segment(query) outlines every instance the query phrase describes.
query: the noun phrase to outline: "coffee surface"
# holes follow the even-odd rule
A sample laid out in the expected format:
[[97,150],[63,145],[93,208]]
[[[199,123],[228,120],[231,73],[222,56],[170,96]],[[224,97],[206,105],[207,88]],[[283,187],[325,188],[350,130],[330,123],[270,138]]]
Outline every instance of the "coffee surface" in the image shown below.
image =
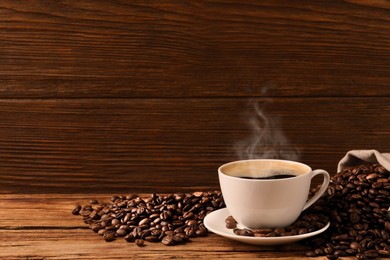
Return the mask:
[[310,167],[303,164],[292,162],[269,160],[253,160],[255,161],[248,160],[250,161],[239,161],[232,163],[227,164],[221,167],[220,171],[227,175],[234,177],[240,177],[261,178],[270,176],[283,175],[292,175],[297,176],[305,174],[310,172]]
[[295,177],[298,175],[290,174],[276,174],[274,175],[262,177],[252,177],[242,176],[238,178],[249,179],[255,179],[253,180],[257,179],[261,180],[262,179],[282,179]]

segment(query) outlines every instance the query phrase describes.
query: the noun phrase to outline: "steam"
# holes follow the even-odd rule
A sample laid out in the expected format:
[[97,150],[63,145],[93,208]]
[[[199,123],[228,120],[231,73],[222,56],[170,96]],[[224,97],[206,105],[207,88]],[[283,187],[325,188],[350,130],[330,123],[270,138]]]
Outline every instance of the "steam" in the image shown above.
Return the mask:
[[299,153],[298,149],[293,147],[283,132],[281,126],[279,118],[273,118],[267,117],[265,113],[259,108],[259,103],[254,100],[250,100],[249,105],[254,108],[252,114],[249,118],[249,125],[252,132],[250,137],[235,144],[235,150],[240,160],[249,159],[281,159],[297,161],[299,158]]

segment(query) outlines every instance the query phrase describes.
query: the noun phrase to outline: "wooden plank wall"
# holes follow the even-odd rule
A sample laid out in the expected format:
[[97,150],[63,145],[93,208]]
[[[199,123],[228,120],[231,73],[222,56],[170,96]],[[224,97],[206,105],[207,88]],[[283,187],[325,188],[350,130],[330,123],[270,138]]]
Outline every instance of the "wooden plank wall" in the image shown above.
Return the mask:
[[[274,148],[277,154],[299,151],[299,159],[315,168],[324,168],[334,174],[338,160],[350,149],[375,149],[390,153],[390,3],[386,1],[257,1],[253,0],[237,1],[220,0],[210,1],[40,1],[0,1],[0,193],[42,193],[61,192],[110,193],[187,191],[218,188],[217,167],[222,163],[239,158],[235,151],[236,144],[253,136],[251,128],[258,125],[269,138],[260,147]],[[258,103],[261,111],[253,117],[254,109],[251,105]]]

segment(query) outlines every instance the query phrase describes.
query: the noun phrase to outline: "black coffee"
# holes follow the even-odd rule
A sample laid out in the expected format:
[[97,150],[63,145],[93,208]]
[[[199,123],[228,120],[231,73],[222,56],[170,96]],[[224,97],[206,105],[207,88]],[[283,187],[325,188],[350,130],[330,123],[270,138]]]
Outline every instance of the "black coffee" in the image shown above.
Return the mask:
[[296,175],[290,174],[276,174],[274,175],[273,175],[265,177],[245,177],[243,176],[238,178],[249,179],[283,179],[287,178],[296,177]]

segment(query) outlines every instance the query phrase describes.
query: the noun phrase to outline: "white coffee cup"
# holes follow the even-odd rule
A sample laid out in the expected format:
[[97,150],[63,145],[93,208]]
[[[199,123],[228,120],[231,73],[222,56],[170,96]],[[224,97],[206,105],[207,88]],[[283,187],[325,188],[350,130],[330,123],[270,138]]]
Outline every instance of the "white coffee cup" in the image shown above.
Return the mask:
[[[328,187],[330,179],[329,173],[324,170],[312,170],[308,165],[297,162],[285,160],[263,159],[256,159],[254,160],[244,160],[231,162],[220,166],[218,170],[220,186],[225,203],[229,212],[238,223],[248,228],[260,228],[283,227],[290,225],[298,218],[302,211],[311,206],[314,202],[318,200]],[[317,175],[323,175],[323,182],[321,188],[308,200],[311,183],[312,178]],[[264,179],[268,177],[281,174],[295,175],[294,177],[277,179]]]

